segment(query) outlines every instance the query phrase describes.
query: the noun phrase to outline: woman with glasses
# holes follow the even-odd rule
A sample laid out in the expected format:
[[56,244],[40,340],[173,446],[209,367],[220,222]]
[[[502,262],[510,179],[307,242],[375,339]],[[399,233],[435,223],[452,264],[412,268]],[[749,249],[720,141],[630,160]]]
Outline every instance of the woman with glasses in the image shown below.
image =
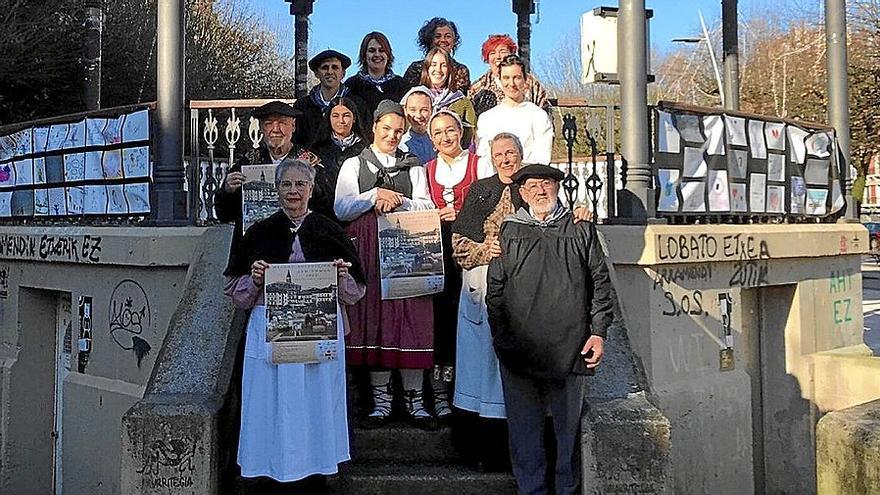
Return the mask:
[[[347,331],[344,305],[354,304],[365,294],[365,280],[354,246],[345,231],[330,219],[309,210],[308,202],[314,188],[315,170],[308,162],[287,158],[276,167],[275,181],[280,207],[279,211],[249,228],[242,239],[237,257],[230,268],[231,279],[226,291],[238,308],[251,310],[247,327],[242,382],[241,429],[239,439],[238,460],[243,478],[252,478],[254,494],[293,490],[297,493],[326,493],[324,476],[336,473],[338,464],[350,459],[346,399],[344,335]],[[337,292],[340,304],[337,309],[338,332],[335,358],[312,364],[272,364],[270,344],[266,340],[266,322],[263,289],[265,273],[271,263],[334,262],[337,268]]]
[[[468,95],[472,100],[478,115],[494,107],[503,100],[504,94],[500,76],[500,63],[507,57],[517,53],[517,45],[509,35],[494,34],[489,36],[482,46],[482,60],[489,65],[488,71],[475,81],[469,89]],[[535,104],[549,113],[550,107],[546,91],[539,81],[531,74],[526,74],[526,83],[525,100]]]

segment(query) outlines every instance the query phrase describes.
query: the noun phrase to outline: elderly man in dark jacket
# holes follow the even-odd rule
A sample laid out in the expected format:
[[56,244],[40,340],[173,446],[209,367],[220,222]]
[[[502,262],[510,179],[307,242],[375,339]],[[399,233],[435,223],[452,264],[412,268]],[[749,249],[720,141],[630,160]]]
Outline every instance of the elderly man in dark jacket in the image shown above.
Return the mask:
[[580,449],[580,423],[586,375],[591,374],[602,358],[605,333],[613,318],[616,296],[594,224],[586,222],[574,223],[571,213],[558,200],[559,183],[563,173],[546,165],[528,165],[512,177],[520,186],[520,192],[527,205],[505,219],[500,232],[501,255],[489,265],[486,301],[494,345],[501,367],[502,385],[506,404],[513,471],[521,494],[548,494],[543,432],[545,412],[548,408],[553,418],[557,449],[555,484],[557,494],[580,494],[581,476]]

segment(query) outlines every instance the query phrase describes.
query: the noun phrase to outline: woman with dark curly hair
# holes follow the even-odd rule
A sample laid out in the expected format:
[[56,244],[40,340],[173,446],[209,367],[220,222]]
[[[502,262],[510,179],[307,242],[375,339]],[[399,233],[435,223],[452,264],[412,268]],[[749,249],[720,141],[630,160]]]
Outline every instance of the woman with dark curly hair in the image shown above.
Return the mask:
[[351,94],[361,97],[367,104],[367,114],[372,115],[380,101],[384,99],[399,101],[410,86],[403,78],[395,74],[392,69],[394,57],[390,42],[383,33],[374,31],[364,36],[360,47],[358,61],[360,68],[359,72],[345,81],[345,85],[350,88]]
[[[419,46],[426,55],[432,48],[439,47],[447,51],[451,56],[462,43],[455,23],[441,17],[436,17],[427,21],[419,31],[417,41]],[[451,81],[448,88],[452,91],[460,90],[463,94],[467,93],[471,85],[469,69],[464,65],[455,61],[454,68],[455,79]],[[410,86],[415,86],[420,84],[424,60],[415,60],[408,68],[403,77]]]

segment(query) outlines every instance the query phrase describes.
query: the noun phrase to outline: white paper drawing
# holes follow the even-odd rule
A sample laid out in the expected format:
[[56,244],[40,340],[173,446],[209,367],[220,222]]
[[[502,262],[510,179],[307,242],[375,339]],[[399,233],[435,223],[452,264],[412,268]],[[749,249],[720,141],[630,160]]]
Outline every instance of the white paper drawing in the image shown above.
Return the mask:
[[673,212],[679,211],[679,201],[677,193],[680,171],[675,169],[660,169],[658,173],[658,179],[660,191],[660,195],[658,207],[658,211]]
[[47,151],[61,150],[67,140],[69,124],[57,124],[51,126],[49,132],[47,140]]
[[149,115],[148,110],[144,109],[127,115],[124,122],[122,130],[122,137],[124,142],[140,141],[149,139]]
[[767,162],[767,169],[768,179],[771,181],[775,181],[780,182],[785,180],[785,155],[774,153],[768,153]]
[[11,209],[12,191],[0,191],[0,217],[11,217],[12,214]]
[[682,211],[687,212],[706,212],[705,189],[705,182],[682,182],[682,192],[683,204]]
[[764,124],[762,121],[754,120],[749,120],[748,124],[749,142],[752,157],[758,159],[762,159],[766,158],[767,150],[764,132]]
[[123,177],[122,157],[121,150],[108,150],[103,153],[103,170],[104,178],[109,179],[117,179]]
[[135,148],[122,149],[123,170],[126,178],[139,177],[149,177],[150,173],[149,147],[139,147]]
[[750,175],[749,196],[749,208],[750,212],[759,213],[763,213],[766,208],[766,175],[762,174],[754,173]]
[[114,144],[119,144],[122,140],[122,129],[125,118],[124,114],[115,119],[108,119],[107,123],[103,131],[104,138],[107,143]]
[[791,179],[790,213],[795,214],[800,214],[804,213],[806,193],[806,185],[803,177],[792,176]]
[[85,146],[86,132],[85,119],[76,123],[71,123],[64,146],[65,149],[81,147]]
[[767,185],[767,213],[783,213],[785,206],[785,186]]
[[0,165],[0,186],[13,186],[15,183],[15,175],[14,166],[12,162],[7,162]]
[[725,115],[724,117],[728,140],[729,144],[737,146],[747,146],[746,127],[746,122],[745,118]]
[[90,151],[85,153],[84,176],[86,180],[92,180],[103,179],[102,152],[100,151]]
[[788,135],[791,146],[790,154],[792,163],[803,164],[806,158],[806,145],[805,140],[809,134],[808,132],[798,127],[790,125],[787,128]]
[[34,216],[34,191],[31,189],[20,189],[12,192],[11,203],[11,212],[13,216],[24,217],[30,217]]
[[731,211],[736,212],[748,212],[748,202],[746,196],[746,184],[738,183],[730,183]]
[[109,144],[105,138],[103,132],[106,125],[107,125],[108,119],[104,118],[88,118],[86,121],[86,146],[104,146]]
[[43,184],[47,182],[47,179],[45,165],[45,159],[41,157],[34,159],[34,184]]
[[48,142],[50,129],[47,127],[38,127],[34,129],[34,153],[41,153],[45,152]]
[[832,134],[830,130],[825,132],[819,132],[811,134],[806,140],[807,153],[815,157],[824,158],[830,156],[832,147]]
[[33,166],[33,159],[25,159],[23,160],[18,160],[14,162],[15,172],[15,184],[18,186],[24,186],[33,185],[34,181]]
[[124,186],[126,198],[129,206],[129,212],[133,214],[144,213],[150,213],[149,186],[147,183],[138,183],[136,184],[127,184]]
[[842,194],[839,180],[832,180],[831,199],[832,203],[831,208],[831,213],[835,213],[841,210],[845,205],[845,200]]
[[102,185],[94,185],[90,186],[85,186],[85,190],[83,204],[83,210],[85,214],[100,214],[102,215],[107,213],[107,193],[106,186]]
[[64,169],[65,173],[64,176],[66,181],[74,181],[83,180],[85,177],[85,153],[72,153],[64,155]]
[[706,152],[710,155],[725,155],[724,136],[725,138],[724,122],[721,115],[709,115],[703,117],[703,123],[705,132],[707,137]]
[[0,137],[0,160],[8,160],[14,157],[16,152],[15,140],[12,135],[5,135]]
[[49,207],[48,190],[44,189],[35,189],[34,192],[34,216],[45,216],[49,214]]
[[12,136],[15,143],[15,155],[18,156],[28,155],[33,153],[33,129],[29,127],[16,133]]
[[700,130],[700,120],[698,115],[678,114],[675,117],[676,125],[680,135],[685,141],[693,143],[703,143],[705,140]]
[[765,122],[765,135],[768,149],[783,151],[785,150],[785,124],[774,122]]
[[826,215],[826,203],[828,194],[828,190],[824,189],[808,189],[806,199],[806,214],[813,215]]
[[702,149],[686,147],[684,151],[683,164],[683,176],[688,178],[693,177],[705,177],[707,172],[708,167],[705,161]]
[[717,212],[730,211],[730,201],[729,194],[728,175],[726,170],[710,170],[708,177],[709,190],[708,193],[708,201],[709,211]]
[[49,216],[62,216],[67,215],[67,211],[66,206],[67,202],[65,189],[61,187],[56,188],[52,188],[48,190],[49,204]]
[[658,151],[664,153],[680,153],[680,135],[674,124],[671,114],[662,111],[658,111],[658,130],[657,134],[658,142]]
[[119,184],[107,186],[108,198],[107,214],[127,214],[129,211],[125,198],[123,186]]
[[806,160],[805,170],[804,174],[807,184],[814,185],[820,185],[827,186],[829,178],[829,174],[830,160],[810,159]]
[[747,175],[748,165],[748,152],[744,150],[733,149],[729,149],[727,155],[730,174],[731,177],[737,179],[745,179]]
[[83,186],[67,187],[67,209],[68,215],[82,215],[83,211],[84,190]]

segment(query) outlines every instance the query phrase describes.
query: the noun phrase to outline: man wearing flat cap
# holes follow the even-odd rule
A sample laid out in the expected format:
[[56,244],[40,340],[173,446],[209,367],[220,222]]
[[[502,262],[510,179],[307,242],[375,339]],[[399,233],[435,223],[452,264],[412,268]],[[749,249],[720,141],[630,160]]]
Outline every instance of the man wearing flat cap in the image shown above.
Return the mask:
[[558,200],[559,183],[565,175],[561,171],[545,165],[527,165],[512,176],[526,205],[503,221],[500,232],[501,256],[493,259],[489,265],[486,301],[495,350],[499,361],[508,422],[512,465],[520,494],[548,493],[543,431],[545,411],[549,410],[552,416],[557,445],[555,479],[556,494],[581,494],[580,425],[585,379],[601,361],[606,330],[612,322],[617,300],[595,226],[588,222],[574,223],[571,212]]
[[291,142],[293,134],[301,117],[301,112],[284,102],[275,100],[265,104],[253,110],[250,115],[258,119],[263,137],[258,148],[250,150],[230,168],[221,186],[214,193],[214,204],[218,219],[222,222],[235,222],[235,227],[230,255],[230,261],[235,255],[237,246],[242,234],[242,195],[241,188],[245,178],[241,171],[243,165],[277,164],[286,158],[302,159],[316,167],[316,179],[315,190],[310,201],[309,208],[333,219],[333,191],[328,191],[329,196],[319,189],[322,182],[321,177],[325,175],[319,159],[316,155],[304,147]]
[[344,96],[352,100],[358,108],[358,122],[369,122],[368,108],[366,102],[359,97],[350,93],[350,89],[343,84],[346,69],[351,65],[351,58],[335,50],[329,49],[321,52],[310,59],[308,63],[310,69],[318,79],[319,83],[313,87],[307,95],[297,100],[293,106],[302,113],[294,137],[294,142],[310,147],[318,137],[318,131],[322,120],[323,114],[328,108],[330,101],[339,96]]

